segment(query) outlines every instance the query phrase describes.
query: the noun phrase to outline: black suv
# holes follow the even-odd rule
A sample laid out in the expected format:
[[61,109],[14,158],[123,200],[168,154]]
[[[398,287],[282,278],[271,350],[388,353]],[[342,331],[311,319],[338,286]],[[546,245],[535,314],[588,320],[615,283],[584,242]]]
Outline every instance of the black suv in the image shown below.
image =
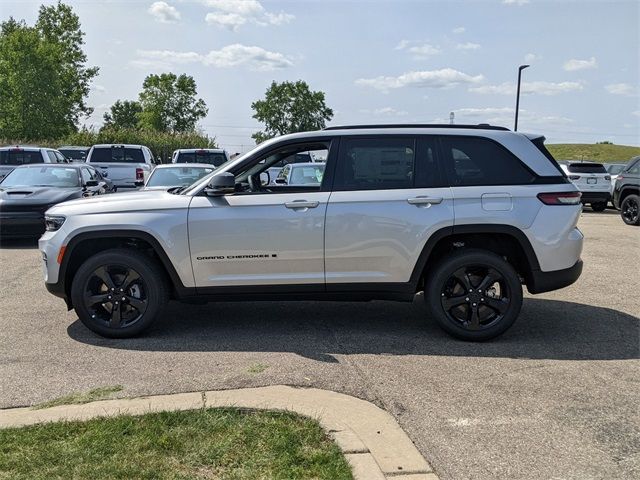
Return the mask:
[[640,220],[639,210],[640,204],[640,156],[632,158],[618,176],[615,183],[613,197],[614,206],[621,211],[621,215],[624,222],[629,225],[640,226]]

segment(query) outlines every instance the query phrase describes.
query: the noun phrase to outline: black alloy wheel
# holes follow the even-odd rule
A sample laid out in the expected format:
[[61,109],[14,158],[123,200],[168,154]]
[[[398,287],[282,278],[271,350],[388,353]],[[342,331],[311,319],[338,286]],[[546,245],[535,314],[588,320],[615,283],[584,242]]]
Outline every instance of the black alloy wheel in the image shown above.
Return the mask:
[[626,224],[635,226],[640,225],[640,197],[637,195],[628,195],[623,201],[621,207],[621,216],[623,220]]

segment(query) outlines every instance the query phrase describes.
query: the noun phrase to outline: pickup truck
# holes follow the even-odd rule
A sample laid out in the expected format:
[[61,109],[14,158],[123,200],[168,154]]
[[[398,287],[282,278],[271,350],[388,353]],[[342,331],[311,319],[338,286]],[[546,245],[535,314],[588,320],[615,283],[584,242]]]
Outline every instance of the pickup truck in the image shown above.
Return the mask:
[[152,152],[148,147],[141,145],[129,145],[102,144],[94,145],[89,151],[86,162],[99,169],[100,173],[111,180],[118,189],[129,188],[136,188],[138,184],[144,183],[156,165]]

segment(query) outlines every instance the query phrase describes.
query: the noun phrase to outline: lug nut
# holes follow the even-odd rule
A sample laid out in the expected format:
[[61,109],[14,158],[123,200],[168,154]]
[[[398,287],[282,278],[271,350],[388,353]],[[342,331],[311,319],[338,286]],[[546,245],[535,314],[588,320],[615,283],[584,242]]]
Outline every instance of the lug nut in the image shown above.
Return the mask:
[[473,289],[469,289],[469,292],[473,292]]
[[469,301],[469,297],[466,297],[465,300],[466,301],[468,302]]
[[127,298],[123,297],[120,299],[124,302],[126,299]]
[[482,299],[479,301],[484,302],[484,298],[480,298]]
[[475,303],[473,303],[472,306],[475,307],[478,305]]

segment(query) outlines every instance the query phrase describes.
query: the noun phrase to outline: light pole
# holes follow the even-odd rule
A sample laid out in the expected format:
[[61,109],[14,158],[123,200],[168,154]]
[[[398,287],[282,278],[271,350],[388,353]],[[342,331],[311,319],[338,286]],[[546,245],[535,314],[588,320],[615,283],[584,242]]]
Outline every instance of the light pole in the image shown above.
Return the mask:
[[520,65],[518,69],[517,92],[516,100],[515,117],[515,122],[514,131],[517,131],[518,125],[519,104],[520,98],[521,80],[522,70],[523,70],[529,67],[531,65]]

